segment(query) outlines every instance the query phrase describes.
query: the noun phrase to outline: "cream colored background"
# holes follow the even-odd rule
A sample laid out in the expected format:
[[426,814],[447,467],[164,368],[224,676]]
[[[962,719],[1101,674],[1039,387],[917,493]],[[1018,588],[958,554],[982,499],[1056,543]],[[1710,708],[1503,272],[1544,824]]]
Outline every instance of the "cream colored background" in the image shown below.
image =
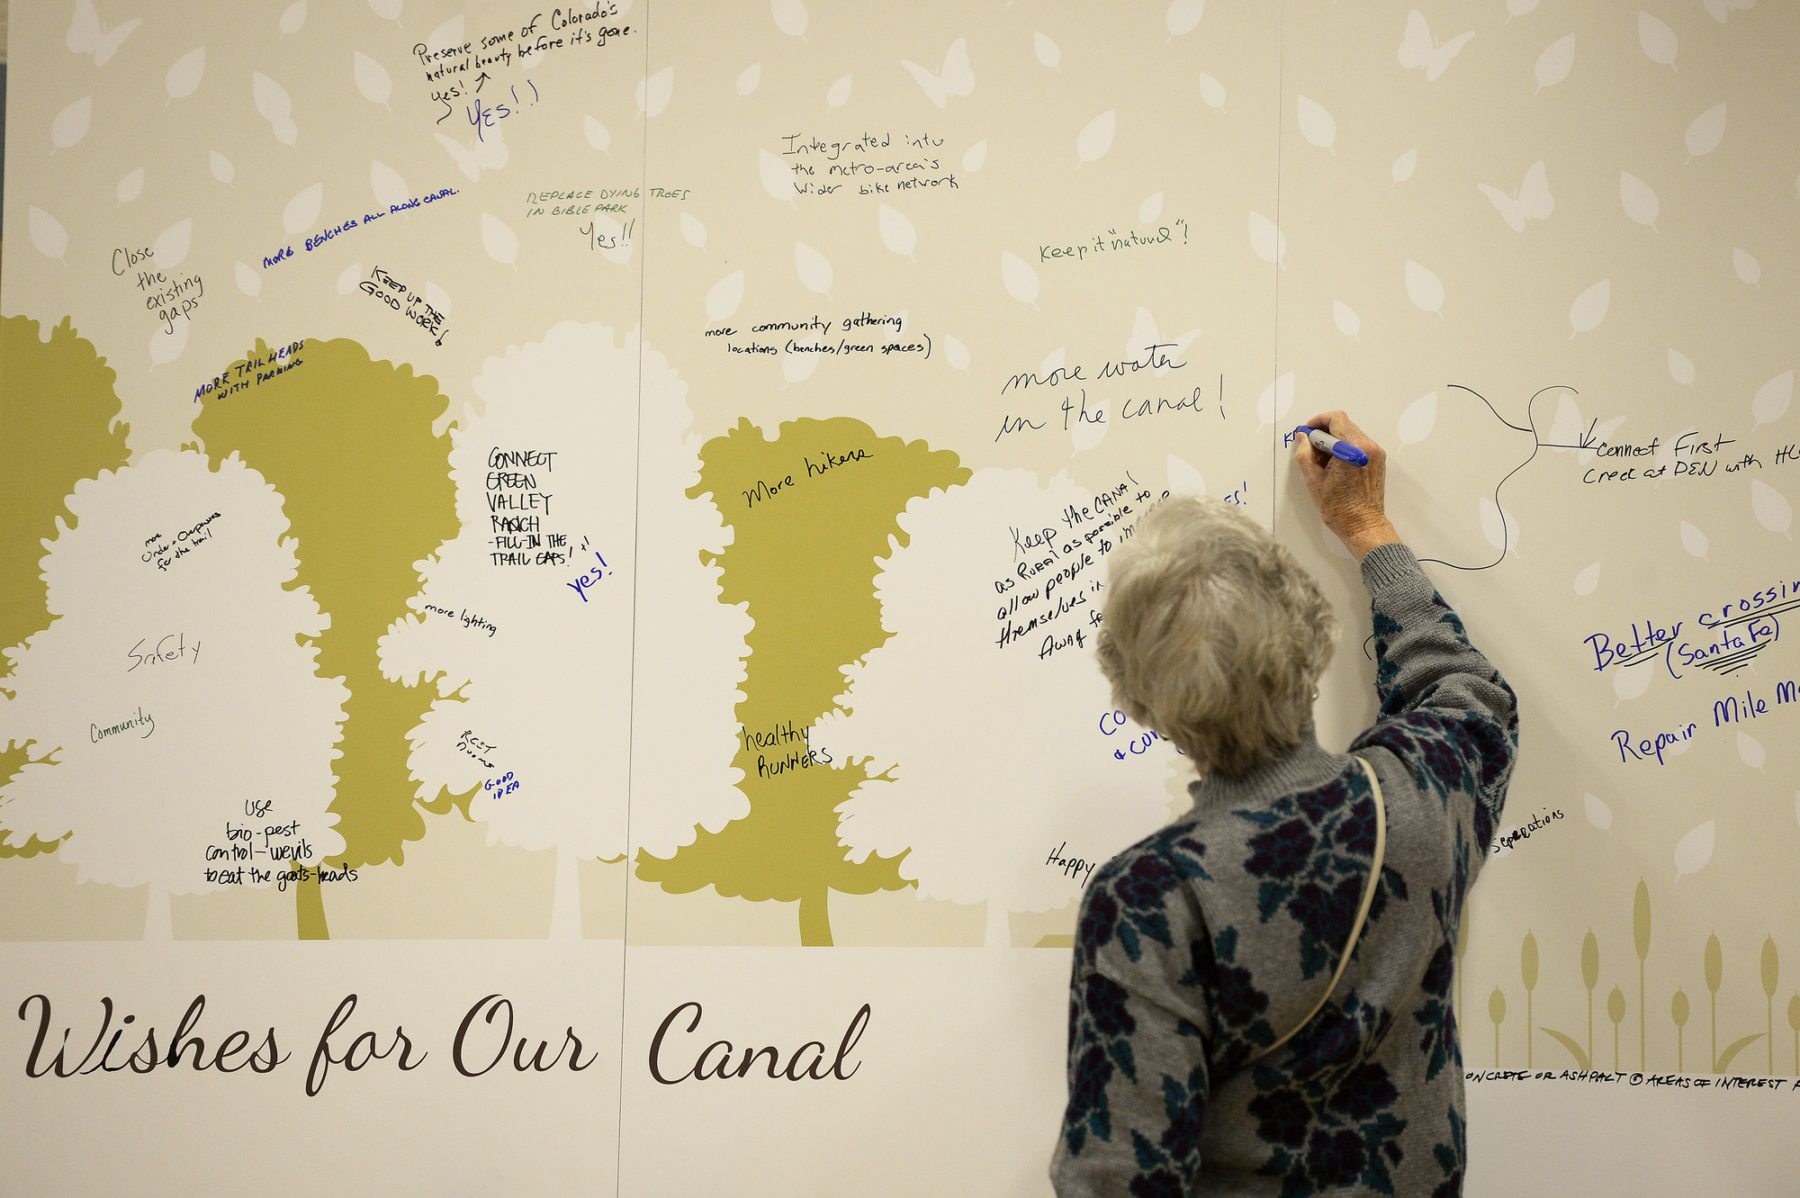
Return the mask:
[[[1684,1031],[1684,1068],[1704,1069],[1711,998],[1703,947],[1722,945],[1718,1045],[1774,1026],[1773,1068],[1793,1060],[1786,1017],[1800,964],[1796,708],[1774,708],[1744,732],[1709,728],[1713,700],[1800,676],[1792,633],[1731,679],[1654,677],[1640,695],[1595,671],[1583,638],[1681,619],[1800,573],[1785,506],[1800,497],[1800,464],[1772,465],[1778,446],[1800,441],[1789,407],[1800,311],[1800,9],[1649,0],[1638,6],[1490,0],[1421,10],[1434,44],[1472,33],[1435,77],[1402,63],[1412,4],[632,5],[624,18],[647,30],[598,57],[564,55],[515,73],[543,96],[504,124],[505,165],[468,179],[433,135],[436,110],[407,48],[457,13],[470,33],[530,19],[532,5],[309,4],[301,29],[280,34],[283,5],[151,11],[104,67],[68,52],[72,5],[12,14],[3,311],[53,323],[66,314],[117,370],[135,453],[179,445],[195,388],[257,337],[359,339],[377,357],[428,372],[461,409],[484,362],[567,318],[638,328],[688,384],[696,431],[845,414],[958,453],[965,465],[1063,471],[1091,487],[1129,469],[1149,484],[1242,485],[1251,510],[1308,557],[1352,629],[1367,629],[1353,568],[1325,543],[1276,444],[1281,431],[1321,409],[1347,407],[1391,452],[1395,520],[1423,554],[1469,565],[1502,557],[1482,502],[1534,444],[1452,385],[1474,388],[1515,425],[1541,388],[1573,387],[1580,428],[1666,444],[1686,429],[1726,433],[1768,468],[1698,480],[1584,485],[1590,454],[1545,448],[1501,489],[1507,552],[1492,570],[1431,568],[1522,698],[1523,749],[1502,831],[1559,808],[1566,817],[1496,856],[1476,889],[1459,985],[1470,1068],[1569,1068],[1571,1055],[1537,1027],[1584,1040],[1591,1009],[1596,1065],[1612,1065],[1611,989],[1625,997],[1621,1067],[1635,1069],[1640,1024],[1633,890],[1642,879],[1655,917],[1644,967],[1646,1065],[1674,1070],[1678,987],[1695,1013]],[[834,1020],[848,996],[912,1002],[895,979],[908,949],[801,955],[838,981],[798,986],[776,961],[732,946],[793,944],[792,909],[667,893],[584,864],[585,930],[624,956],[625,1192],[845,1193],[836,1165],[789,1180],[731,1168],[735,1145],[768,1145],[771,1108],[729,1096],[669,1116],[702,1120],[718,1156],[703,1164],[632,1117],[658,1107],[636,1062],[690,970],[796,1010],[796,1023]],[[941,1124],[991,1128],[994,1175],[1033,1193],[1056,1110],[1060,954],[929,954],[973,1024],[1013,1001],[1039,1034],[990,1043],[944,1034],[881,1100],[852,1090],[820,1158],[861,1167],[856,1192],[921,1192],[880,1172],[913,1150],[877,1133],[896,1102],[930,1102]],[[551,857],[485,843],[480,827],[437,818],[400,868],[377,869],[332,908],[339,938],[522,938],[541,936],[549,915]],[[1080,450],[1056,428],[994,442],[1008,374],[1134,353],[1143,311],[1166,340],[1194,330],[1182,378],[1225,378],[1225,419],[1197,433],[1176,416],[1116,424]],[[960,188],[778,201],[764,186],[757,155],[790,134],[918,131],[940,139]],[[822,363],[804,379],[777,361],[733,359],[704,335],[709,295],[742,270],[741,319],[904,311],[930,362]],[[78,882],[53,856],[0,862],[0,934],[15,941],[134,940],[143,896]],[[149,1001],[233,975],[231,952],[146,957],[139,945],[15,945],[2,951],[16,994],[128,978]],[[114,246],[145,243],[190,218],[208,300],[174,362],[151,366],[152,327],[106,264]],[[900,893],[832,901],[839,944],[947,946],[980,942],[980,909]],[[1685,1143],[1675,1158],[1596,1152],[1572,1192],[1684,1193],[1728,1160],[1777,1169],[1770,1136]],[[451,186],[463,194],[268,269],[291,199],[318,183],[319,225],[372,205],[372,162],[399,174],[415,193]],[[642,199],[629,254],[586,249],[574,219],[526,216],[526,193],[552,187],[666,186],[685,200]],[[1556,1125],[1555,1097],[1543,1109],[1475,1096],[1471,1192],[1517,1193],[1506,1145]],[[244,940],[292,935],[292,907],[272,894],[177,897],[177,938]],[[344,291],[375,263],[452,301],[444,346]],[[1348,634],[1321,704],[1321,736],[1341,745],[1373,716],[1359,631]],[[1040,261],[1038,247],[1186,221],[1187,241],[1068,260]],[[1665,765],[1620,761],[1609,736],[1699,722],[1695,740]],[[940,72],[953,41],[967,43],[973,86],[938,107],[900,62]],[[1535,162],[1554,206],[1516,231],[1479,187],[1517,193]],[[251,71],[292,94],[298,138],[280,145],[251,102]],[[1594,1143],[1637,1141],[1637,1111],[1566,1099]],[[70,247],[60,261],[40,253],[26,228],[34,206],[58,218]],[[182,54],[208,48],[201,86],[172,100],[164,82]],[[1072,910],[1012,918],[1020,946],[1066,931]],[[92,124],[76,145],[54,146],[51,122],[92,96]],[[86,1140],[78,1103],[32,1131],[72,1149]],[[829,296],[810,290],[795,267],[803,242],[831,264]],[[1653,225],[1634,219],[1620,190],[1628,172],[1656,194]],[[1035,1116],[996,1125],[1012,1079],[1029,1080]],[[894,252],[877,219],[886,201],[916,236],[911,255]],[[1695,155],[1690,126],[1726,104],[1723,135]],[[385,102],[358,88],[353,54],[381,67]],[[1032,299],[1003,278],[1003,253],[1028,262]],[[1530,934],[1540,959],[1527,1022],[1522,950]],[[1408,293],[1407,262],[1429,270],[1443,295]],[[1767,1044],[1745,1048],[1731,1072],[1768,1072]],[[345,955],[334,977],[353,987],[374,959]],[[406,946],[456,975],[452,946]],[[1590,930],[1600,947],[1591,993],[1580,956]],[[10,1099],[37,1097],[2,1058]],[[1766,941],[1785,959],[1767,994]],[[1540,441],[1560,392],[1534,409]],[[228,183],[210,167],[214,150],[234,169]]]

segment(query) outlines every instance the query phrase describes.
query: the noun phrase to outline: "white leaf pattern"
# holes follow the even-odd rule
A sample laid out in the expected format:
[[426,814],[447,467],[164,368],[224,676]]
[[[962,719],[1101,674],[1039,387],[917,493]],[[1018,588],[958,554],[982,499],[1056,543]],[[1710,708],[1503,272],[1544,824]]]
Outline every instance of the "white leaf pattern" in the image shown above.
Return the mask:
[[1757,425],[1771,423],[1782,418],[1791,404],[1795,380],[1794,371],[1790,370],[1770,379],[1757,390],[1752,400],[1752,412]]
[[1572,33],[1552,43],[1542,52],[1536,62],[1534,72],[1539,90],[1559,84],[1567,78],[1572,68],[1575,51],[1575,38]]
[[640,81],[635,91],[637,107],[644,118],[654,118],[664,111],[672,98],[674,71],[673,66],[665,68]]
[[1256,406],[1260,428],[1272,425],[1286,417],[1291,409],[1295,395],[1295,373],[1289,372],[1280,376],[1259,395]]
[[882,202],[877,211],[879,233],[886,247],[897,254],[911,258],[916,244],[916,232],[911,222],[904,215]]
[[53,150],[70,148],[79,143],[88,131],[92,109],[91,97],[84,97],[67,106],[53,119],[50,130]]
[[364,98],[386,108],[392,92],[392,82],[387,70],[370,57],[357,50],[353,55],[353,76],[358,90]]
[[1201,472],[1180,457],[1170,454],[1166,461],[1166,476],[1168,489],[1172,494],[1203,496],[1207,495],[1207,485]]
[[1268,264],[1281,266],[1287,247],[1284,235],[1273,220],[1253,211],[1248,216],[1248,228],[1251,247],[1256,256]]
[[1039,291],[1039,280],[1035,271],[1021,259],[1010,252],[1003,251],[1001,255],[1001,275],[1003,284],[1008,294],[1019,301],[1031,304],[1035,307]]
[[1690,159],[1708,154],[1722,142],[1727,122],[1727,105],[1722,102],[1705,111],[1690,124],[1685,136],[1685,143]]
[[1076,144],[1078,163],[1085,163],[1095,161],[1104,156],[1110,148],[1114,139],[1116,127],[1116,110],[1110,109],[1091,120],[1077,137]]
[[190,321],[178,320],[166,330],[160,329],[150,337],[148,355],[152,366],[165,365],[178,359],[185,349],[188,338]]
[[515,266],[520,245],[517,236],[504,221],[490,213],[482,212],[480,220],[480,238],[484,251],[495,261],[502,264]]
[[1569,313],[1569,321],[1574,335],[1591,331],[1605,319],[1610,303],[1610,279],[1598,282],[1581,293],[1572,304]]
[[202,82],[205,66],[205,47],[197,47],[174,62],[165,73],[165,89],[170,101],[184,98],[194,93]]
[[809,14],[802,0],[771,0],[771,14],[777,28],[785,34],[803,39],[809,23]]
[[1167,11],[1165,21],[1171,37],[1181,36],[1193,31],[1204,16],[1205,0],[1173,0]]
[[1303,95],[1296,100],[1298,127],[1304,139],[1313,146],[1335,152],[1333,148],[1337,132],[1335,120],[1328,111],[1315,101]]
[[704,304],[708,322],[717,323],[730,319],[737,311],[745,292],[745,271],[739,270],[723,278],[709,290]]
[[778,156],[763,148],[758,153],[759,176],[765,191],[772,197],[793,206],[795,192],[789,168]]
[[1446,296],[1442,282],[1434,272],[1412,259],[1407,259],[1405,263],[1405,286],[1409,298],[1419,309],[1441,315]]
[[1430,435],[1435,424],[1438,406],[1437,392],[1433,391],[1422,396],[1408,405],[1397,422],[1397,432],[1402,446],[1421,443]]
[[1664,22],[1647,12],[1640,11],[1638,24],[1639,40],[1644,53],[1653,62],[1674,68],[1679,46],[1679,39],[1672,29]]
[[411,193],[404,179],[394,170],[378,160],[370,160],[370,176],[371,190],[379,206],[397,205],[410,197]]
[[288,237],[297,236],[315,226],[322,206],[322,185],[316,183],[293,196],[284,208],[283,225]]
[[1654,228],[1660,209],[1659,199],[1653,190],[1642,180],[1627,172],[1620,171],[1620,196],[1622,207],[1629,218],[1638,223]]
[[1737,734],[1736,745],[1738,755],[1745,765],[1754,770],[1762,770],[1766,757],[1765,751],[1761,743],[1747,733],[1740,730]]
[[1734,248],[1732,258],[1734,273],[1745,283],[1754,286],[1759,286],[1760,282],[1761,267],[1756,258],[1740,248]]
[[34,247],[46,257],[61,261],[66,253],[68,242],[67,234],[61,223],[54,217],[40,208],[33,206],[28,210],[28,232]]
[[1593,826],[1601,830],[1610,830],[1613,819],[1610,807],[1603,801],[1591,793],[1585,793],[1584,798],[1584,813]]
[[1791,505],[1783,494],[1768,484],[1753,478],[1750,485],[1752,511],[1759,524],[1767,530],[1786,535],[1790,526],[1792,517]]
[[821,252],[807,244],[795,242],[795,265],[797,274],[802,284],[813,292],[829,296],[834,277],[831,265]]
[[1671,348],[1667,351],[1668,369],[1671,376],[1678,383],[1691,387],[1694,383],[1696,375],[1694,364],[1685,354]]
[[1492,498],[1483,495],[1479,502],[1480,524],[1485,538],[1494,549],[1511,553],[1518,551],[1519,541],[1517,526],[1511,515],[1498,506]]
[[1616,698],[1616,703],[1630,701],[1640,697],[1646,692],[1654,675],[1647,669],[1614,669],[1612,683]]
[[192,218],[175,222],[158,235],[152,244],[153,255],[157,269],[166,272],[180,265],[188,253],[191,246]]

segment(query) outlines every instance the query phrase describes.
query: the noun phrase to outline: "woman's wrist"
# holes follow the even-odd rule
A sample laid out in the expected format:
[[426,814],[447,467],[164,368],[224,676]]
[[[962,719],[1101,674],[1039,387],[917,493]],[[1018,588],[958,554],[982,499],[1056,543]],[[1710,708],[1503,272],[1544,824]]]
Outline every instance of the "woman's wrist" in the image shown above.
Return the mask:
[[1377,520],[1368,522],[1348,531],[1342,538],[1346,546],[1360,562],[1371,550],[1381,545],[1400,542],[1401,538],[1391,522],[1383,517]]

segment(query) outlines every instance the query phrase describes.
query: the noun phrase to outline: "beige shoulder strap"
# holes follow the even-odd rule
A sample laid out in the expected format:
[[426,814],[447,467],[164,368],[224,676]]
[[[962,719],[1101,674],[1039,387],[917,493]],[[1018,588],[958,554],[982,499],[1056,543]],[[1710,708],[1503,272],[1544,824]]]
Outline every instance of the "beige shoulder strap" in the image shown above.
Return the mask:
[[1363,759],[1355,758],[1369,779],[1372,790],[1375,815],[1375,845],[1370,875],[1365,885],[1349,937],[1336,969],[1326,989],[1308,1013],[1290,1030],[1250,1059],[1255,1060],[1274,1052],[1300,1032],[1323,1007],[1345,972],[1370,910],[1384,860],[1386,832],[1384,803],[1378,779],[1372,767]]

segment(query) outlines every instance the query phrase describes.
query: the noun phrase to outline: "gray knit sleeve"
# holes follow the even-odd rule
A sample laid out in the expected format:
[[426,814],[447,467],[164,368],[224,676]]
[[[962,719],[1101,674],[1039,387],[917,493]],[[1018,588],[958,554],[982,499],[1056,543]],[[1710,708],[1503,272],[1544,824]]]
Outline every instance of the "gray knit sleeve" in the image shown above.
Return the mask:
[[1352,747],[1387,747],[1413,770],[1415,784],[1448,800],[1455,794],[1473,794],[1477,804],[1473,828],[1479,849],[1486,851],[1498,818],[1519,742],[1515,693],[1489,661],[1471,642],[1461,619],[1430,583],[1411,551],[1400,543],[1374,548],[1362,561],[1362,576],[1371,596],[1380,718]]

